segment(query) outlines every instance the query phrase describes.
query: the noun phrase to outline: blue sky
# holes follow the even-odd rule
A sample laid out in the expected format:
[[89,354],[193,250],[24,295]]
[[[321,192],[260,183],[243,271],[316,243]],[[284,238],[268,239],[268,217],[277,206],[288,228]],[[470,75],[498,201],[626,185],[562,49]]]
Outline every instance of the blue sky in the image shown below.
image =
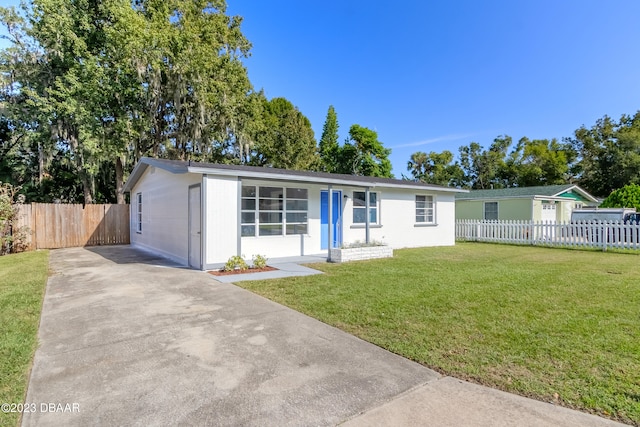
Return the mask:
[[[243,32],[253,45],[251,58],[244,60],[256,91],[263,88],[268,98],[285,97],[309,118],[319,140],[329,104],[335,106],[340,126],[340,141],[345,140],[350,125],[357,124],[376,130],[385,146],[392,149],[391,159],[396,177],[407,174],[406,165],[412,152],[449,150],[457,154],[459,146],[475,141],[487,148],[496,136],[507,134],[515,138],[566,138],[583,124],[589,127],[605,114],[617,119],[623,114],[633,114],[640,109],[640,57],[637,46],[640,41],[640,2],[636,0],[534,0],[485,0],[417,1],[335,0],[311,1],[289,0],[228,0],[228,14],[244,16]],[[12,0],[0,0],[1,5],[18,4]]]
[[475,141],[486,147],[499,135],[507,134],[515,138],[560,138],[569,136],[582,125],[590,126],[606,114],[617,119],[622,114],[634,114],[640,107],[640,57],[638,53],[640,4],[637,0],[617,0],[606,2],[589,0],[481,1],[474,0],[440,1],[402,1],[326,0],[319,2],[288,0],[230,0],[228,12],[244,16],[243,31],[253,44],[252,55],[246,62],[251,80],[256,88],[264,88],[267,97],[286,97],[310,119],[319,140],[328,106],[333,104],[338,115],[341,142],[354,122],[376,130],[381,141],[392,150],[391,159],[396,177],[407,174],[406,165],[412,152],[449,150],[457,154],[459,146]]

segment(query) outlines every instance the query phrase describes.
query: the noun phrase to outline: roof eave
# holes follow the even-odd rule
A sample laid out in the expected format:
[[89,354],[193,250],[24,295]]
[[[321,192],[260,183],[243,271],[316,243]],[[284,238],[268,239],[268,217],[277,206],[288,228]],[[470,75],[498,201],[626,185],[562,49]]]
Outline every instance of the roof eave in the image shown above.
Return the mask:
[[555,194],[554,196],[558,196],[560,194],[570,191],[575,191],[577,192],[585,198],[593,202],[598,202],[598,199],[593,196],[581,188],[577,185],[572,185],[572,186],[562,191]]
[[435,186],[423,185],[407,185],[392,183],[379,183],[355,180],[347,180],[336,178],[309,176],[289,174],[276,174],[268,172],[245,171],[228,169],[219,169],[204,167],[192,166],[187,168],[187,171],[191,173],[200,173],[209,175],[228,176],[234,176],[244,178],[290,181],[316,183],[321,183],[348,186],[376,188],[386,188],[417,189],[441,192],[464,193],[469,191],[467,190]]
[[184,165],[185,166],[175,166],[155,159],[143,157],[134,168],[122,189],[122,193],[131,192],[148,167],[156,167],[175,174],[190,173],[223,176],[233,176],[243,178],[263,179],[302,182],[330,184],[368,188],[392,188],[428,191],[446,193],[468,193],[468,190],[423,184],[403,184],[401,180],[397,182],[376,182],[354,179],[346,179],[328,176],[315,176],[270,172],[268,168],[263,171],[233,169]]
[[121,193],[131,192],[133,188],[144,173],[148,167],[156,167],[169,172],[177,174],[186,173],[188,168],[184,167],[171,167],[164,163],[156,161],[154,159],[144,157],[136,165],[129,176],[122,189]]

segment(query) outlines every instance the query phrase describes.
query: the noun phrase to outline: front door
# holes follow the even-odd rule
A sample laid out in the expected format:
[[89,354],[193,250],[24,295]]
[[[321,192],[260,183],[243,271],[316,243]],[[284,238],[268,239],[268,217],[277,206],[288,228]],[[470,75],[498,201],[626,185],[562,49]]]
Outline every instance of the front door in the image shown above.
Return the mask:
[[[332,191],[332,248],[340,247],[342,244],[342,191]],[[329,202],[328,191],[321,191],[321,249],[328,249],[329,245]]]
[[202,268],[201,259],[201,188],[200,183],[189,187],[188,207],[189,213],[189,239],[188,248],[189,252],[188,257],[189,266],[193,268],[200,269]]

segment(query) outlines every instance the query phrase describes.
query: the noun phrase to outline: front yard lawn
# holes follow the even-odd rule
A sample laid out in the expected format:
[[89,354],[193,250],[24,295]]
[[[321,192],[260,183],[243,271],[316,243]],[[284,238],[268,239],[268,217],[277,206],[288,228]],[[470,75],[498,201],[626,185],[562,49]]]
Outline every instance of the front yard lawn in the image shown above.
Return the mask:
[[640,426],[640,258],[636,255],[476,243],[459,243],[453,247],[396,250],[394,258],[345,264],[311,264],[326,274],[284,279],[239,283],[244,287],[445,374],[538,399],[579,409]]
[[[39,251],[8,255],[0,257],[0,403],[22,404],[24,400],[30,368],[37,345],[37,336],[44,292],[48,273],[48,251]],[[15,412],[4,413],[0,413],[0,425],[5,426],[16,425],[20,414]]]

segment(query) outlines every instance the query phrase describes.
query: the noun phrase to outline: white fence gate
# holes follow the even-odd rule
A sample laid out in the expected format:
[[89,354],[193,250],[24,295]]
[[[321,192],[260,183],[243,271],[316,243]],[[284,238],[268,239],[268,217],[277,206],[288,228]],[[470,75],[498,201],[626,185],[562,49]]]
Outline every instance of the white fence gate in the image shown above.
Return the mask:
[[609,248],[626,249],[640,249],[640,224],[633,223],[588,221],[573,223],[563,223],[519,221],[456,220],[456,239],[463,241],[474,241],[532,245],[540,245],[566,247],[600,248],[605,251]]

